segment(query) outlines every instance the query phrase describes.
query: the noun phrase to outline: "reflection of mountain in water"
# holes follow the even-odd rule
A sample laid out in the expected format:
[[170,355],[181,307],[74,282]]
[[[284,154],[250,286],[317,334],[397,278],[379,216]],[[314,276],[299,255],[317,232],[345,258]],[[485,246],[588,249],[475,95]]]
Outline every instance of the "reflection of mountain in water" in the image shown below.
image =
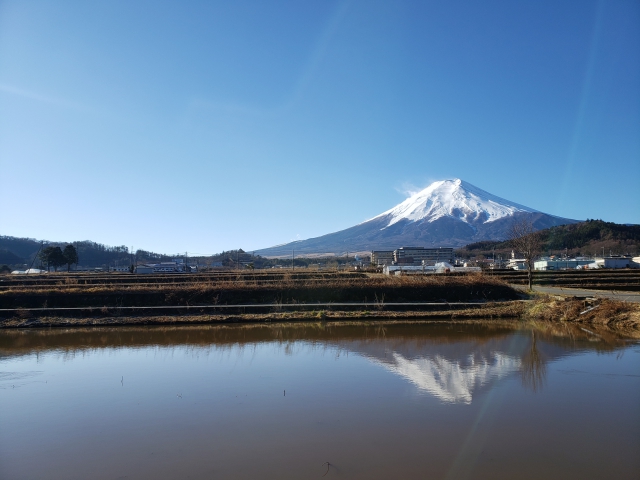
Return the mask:
[[511,334],[495,331],[487,336],[480,332],[476,335],[465,335],[468,331],[463,333],[449,330],[448,335],[435,335],[418,338],[386,338],[382,341],[368,341],[356,340],[348,342],[341,342],[340,346],[363,356],[373,363],[409,381],[421,391],[427,393],[444,402],[471,403],[472,397],[489,388],[497,381],[521,370],[523,353],[529,342],[529,336]]
[[439,355],[432,358],[424,357],[409,359],[398,353],[393,352],[392,357],[393,361],[372,359],[376,363],[397,374],[409,380],[419,388],[444,401],[453,402],[471,403],[473,389],[487,384],[492,380],[497,380],[519,370],[521,363],[519,359],[497,352],[490,357],[470,355],[465,362],[451,360]]
[[419,389],[443,401],[467,403],[498,380],[518,371],[523,373],[522,382],[535,390],[544,384],[545,364],[563,356],[591,350],[610,352],[626,347],[628,343],[604,331],[597,335],[573,325],[556,326],[556,331],[515,330],[513,323],[492,322],[486,325],[466,325],[403,323],[347,324],[331,325],[305,324],[222,326],[136,327],[59,329],[7,330],[0,332],[0,360],[26,355],[51,353],[68,357],[94,350],[134,348],[178,349],[187,352],[229,351],[241,356],[243,348],[263,344],[280,345],[289,355],[293,346],[302,349],[331,349],[359,354],[385,369],[410,381]]

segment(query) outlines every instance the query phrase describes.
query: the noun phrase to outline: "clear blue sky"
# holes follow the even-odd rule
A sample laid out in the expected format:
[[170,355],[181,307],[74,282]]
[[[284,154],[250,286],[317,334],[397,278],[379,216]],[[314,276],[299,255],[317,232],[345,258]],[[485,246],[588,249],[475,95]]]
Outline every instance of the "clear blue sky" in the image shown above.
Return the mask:
[[251,250],[340,230],[375,216],[405,199],[407,192],[444,178],[461,178],[496,195],[559,216],[579,219],[598,218],[623,223],[640,223],[640,3],[636,1],[356,1],[101,1],[0,1],[0,234],[55,240],[88,240],[167,252],[212,253],[240,247]]

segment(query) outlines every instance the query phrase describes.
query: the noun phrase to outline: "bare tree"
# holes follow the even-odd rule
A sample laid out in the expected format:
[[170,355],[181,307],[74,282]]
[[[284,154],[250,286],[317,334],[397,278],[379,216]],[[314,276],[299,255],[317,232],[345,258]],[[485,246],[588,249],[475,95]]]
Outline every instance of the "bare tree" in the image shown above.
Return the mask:
[[534,229],[533,223],[524,217],[519,220],[515,220],[508,232],[508,238],[511,245],[514,250],[523,256],[527,264],[528,278],[528,285],[530,291],[532,288],[533,270],[535,257],[539,254],[542,248],[542,238],[539,232]]
[[532,329],[532,340],[529,351],[525,353],[522,359],[521,370],[521,377],[523,385],[530,388],[535,392],[541,390],[545,384],[546,376],[546,364],[537,347],[536,333]]

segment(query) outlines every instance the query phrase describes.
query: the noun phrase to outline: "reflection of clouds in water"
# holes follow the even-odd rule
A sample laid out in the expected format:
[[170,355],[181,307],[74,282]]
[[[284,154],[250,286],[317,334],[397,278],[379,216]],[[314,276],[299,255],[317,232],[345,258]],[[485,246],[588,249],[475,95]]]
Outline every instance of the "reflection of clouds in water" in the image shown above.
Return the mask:
[[500,379],[511,373],[519,370],[521,363],[519,359],[499,353],[493,353],[492,357],[488,359],[483,357],[476,359],[472,354],[468,357],[465,365],[461,365],[461,361],[452,361],[440,356],[429,358],[422,357],[411,360],[406,358],[400,354],[393,352],[393,362],[370,359],[387,369],[409,380],[419,388],[446,402],[471,403],[473,390],[485,384],[492,379]]

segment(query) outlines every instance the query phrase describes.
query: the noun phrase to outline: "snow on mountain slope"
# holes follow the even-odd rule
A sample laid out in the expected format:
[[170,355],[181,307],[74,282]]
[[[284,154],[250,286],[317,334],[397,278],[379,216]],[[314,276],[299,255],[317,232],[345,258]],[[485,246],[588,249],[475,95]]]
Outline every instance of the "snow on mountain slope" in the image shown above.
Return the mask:
[[490,240],[505,240],[514,220],[526,219],[538,230],[558,225],[573,223],[578,221],[547,214],[493,195],[459,179],[435,182],[391,209],[366,221],[349,228],[317,237],[259,250],[255,253],[266,256],[290,256],[294,249],[297,255],[316,254],[343,254],[347,252],[364,252],[374,250],[393,250],[402,246],[460,246],[479,241]]
[[410,359],[397,352],[393,352],[391,360],[379,361],[370,358],[370,360],[407,379],[418,387],[445,402],[457,402],[471,404],[473,390],[493,380],[497,380],[519,370],[521,365],[520,359],[497,352],[495,352],[488,358],[471,354],[466,360],[471,365],[465,365],[464,361],[457,360],[453,361],[438,355],[432,358],[424,357]]
[[467,223],[488,223],[519,212],[536,213],[536,210],[514,203],[491,194],[468,183],[459,179],[454,179],[435,182],[391,209],[369,220],[388,218],[386,228],[402,220],[407,220],[413,222],[420,220],[432,222],[443,217],[451,217]]

